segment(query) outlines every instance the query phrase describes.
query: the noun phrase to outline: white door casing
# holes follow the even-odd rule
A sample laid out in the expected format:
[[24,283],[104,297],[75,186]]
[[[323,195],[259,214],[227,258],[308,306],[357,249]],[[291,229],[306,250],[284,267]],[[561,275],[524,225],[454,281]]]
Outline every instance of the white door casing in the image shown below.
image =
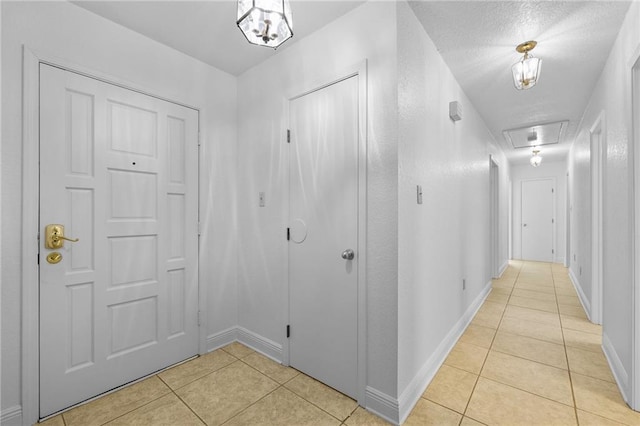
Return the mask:
[[[289,342],[289,361],[291,365],[344,393],[357,399],[359,394],[358,371],[358,277],[361,248],[358,243],[359,193],[359,80],[360,76],[356,75],[293,99],[290,103],[290,117],[291,133],[289,178],[290,182],[289,201],[290,236],[289,247],[289,316],[291,331]],[[353,259],[346,259],[341,255],[348,250],[353,250]]]
[[604,254],[603,225],[604,221],[603,212],[604,162],[605,142],[604,137],[605,117],[603,110],[590,130],[590,138],[591,206],[591,275],[592,285],[589,319],[596,324],[602,324],[604,261]]
[[633,227],[634,231],[633,246],[633,285],[632,289],[633,299],[632,337],[631,395],[629,404],[635,411],[640,411],[640,46],[637,47],[630,64],[632,87],[632,102],[631,115],[632,133],[631,153],[633,160],[631,171],[633,175],[632,185],[633,197]]
[[521,205],[522,259],[526,260],[550,262],[554,261],[554,245],[553,241],[555,221],[555,183],[553,178],[526,180],[521,181]]
[[490,236],[490,271],[492,278],[499,278],[501,271],[499,248],[500,237],[499,234],[500,230],[499,219],[499,165],[491,155],[490,158]]
[[[45,416],[182,360],[198,353],[197,211],[198,201],[197,166],[197,111],[50,66],[41,64],[40,101],[40,374],[40,417]],[[62,250],[45,249],[44,226],[52,223],[65,225],[65,236],[80,238],[76,244],[66,241]],[[55,250],[63,256],[59,264],[50,264],[45,258]]]

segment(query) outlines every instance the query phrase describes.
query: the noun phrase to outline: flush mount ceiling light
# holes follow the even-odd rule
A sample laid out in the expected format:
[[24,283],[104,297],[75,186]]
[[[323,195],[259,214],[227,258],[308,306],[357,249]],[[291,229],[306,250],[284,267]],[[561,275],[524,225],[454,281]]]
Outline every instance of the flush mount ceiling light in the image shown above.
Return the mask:
[[529,52],[535,48],[538,42],[532,40],[523,43],[517,46],[516,49],[519,53],[524,53],[523,58],[518,62],[512,66],[512,73],[515,87],[519,90],[523,90],[528,89],[536,85],[539,77],[540,71],[541,60],[530,55]]
[[237,25],[250,43],[267,47],[276,48],[293,35],[292,28],[292,15],[289,0],[238,0],[237,17]]
[[530,159],[530,164],[534,167],[538,167],[541,163],[542,159],[543,158],[539,155],[540,151],[536,146],[532,151],[532,156]]

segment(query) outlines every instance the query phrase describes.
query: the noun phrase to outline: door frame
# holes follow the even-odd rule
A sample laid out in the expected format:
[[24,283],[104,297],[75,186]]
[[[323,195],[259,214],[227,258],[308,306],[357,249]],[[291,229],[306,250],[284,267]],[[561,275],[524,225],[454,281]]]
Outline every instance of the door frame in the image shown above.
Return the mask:
[[590,160],[591,224],[591,290],[592,296],[589,319],[595,324],[602,324],[603,292],[604,263],[603,232],[604,216],[603,203],[604,173],[604,155],[606,144],[606,129],[605,112],[601,111],[589,131],[590,145]]
[[[198,135],[200,127],[200,108],[154,94],[152,90],[119,78],[28,47],[23,44],[22,99],[22,142],[23,146],[22,157],[22,247],[21,254],[22,264],[21,285],[22,293],[21,310],[22,327],[21,336],[21,380],[22,416],[23,424],[36,424],[40,418],[39,413],[40,388],[39,353],[39,267],[38,263],[39,243],[39,143],[39,119],[40,64],[45,64],[126,89],[198,111]],[[206,287],[200,286],[199,255],[196,262],[199,298],[199,310],[206,318]],[[200,325],[198,353],[206,353],[206,328]],[[200,213],[200,150],[198,150],[198,217]],[[201,246],[198,242],[198,254]]]
[[520,182],[520,257],[525,260],[523,254],[523,246],[524,242],[523,233],[523,213],[524,211],[522,207],[524,190],[523,192],[523,186],[524,182],[548,180],[552,181],[553,188],[552,197],[552,220],[553,218],[552,227],[552,258],[551,262],[554,263],[557,257],[556,248],[556,216],[557,218],[556,200],[557,180],[555,176],[549,176],[551,177],[546,177],[522,179]]
[[565,226],[566,230],[565,235],[565,245],[566,243],[565,252],[565,257],[564,266],[568,269],[570,265],[571,239],[571,204],[570,197],[571,193],[570,176],[569,171],[566,174],[566,189],[565,212],[566,217]]
[[500,221],[499,216],[500,206],[499,202],[500,186],[499,178],[500,174],[499,169],[499,164],[491,154],[490,156],[490,195],[489,193],[490,201],[490,224],[489,228],[490,236],[490,270],[492,278],[499,278],[501,274],[501,269],[499,252],[500,242]]
[[[352,77],[358,76],[358,123],[359,127],[358,156],[358,245],[356,252],[358,256],[357,304],[357,399],[360,406],[365,406],[367,379],[367,341],[366,337],[367,323],[367,294],[366,263],[367,241],[366,237],[367,225],[367,166],[368,162],[367,151],[368,142],[367,99],[368,76],[366,59],[352,65],[336,71],[331,71],[312,81],[300,84],[286,91],[284,113],[286,117],[287,129],[290,129],[290,102],[295,99],[338,83]],[[288,166],[284,174],[284,185],[287,189],[283,197],[283,208],[285,220],[284,228],[289,227],[289,188],[290,174]],[[289,274],[287,271],[287,290],[284,299],[283,311],[286,313],[282,327],[283,332],[290,323],[290,285]],[[288,366],[290,359],[290,347],[288,339],[284,333],[283,364]],[[285,246],[285,270],[289,271],[289,261],[288,246]],[[285,159],[287,165],[290,160],[290,150],[287,145]]]
[[629,404],[634,410],[640,410],[640,117],[640,70],[640,44],[634,52],[629,63],[631,82],[631,96],[632,108],[630,108],[631,117],[629,117],[631,126],[629,138],[632,163],[630,169],[632,198],[631,209],[633,234],[632,249],[632,274],[633,278],[632,287],[632,346],[631,393]]

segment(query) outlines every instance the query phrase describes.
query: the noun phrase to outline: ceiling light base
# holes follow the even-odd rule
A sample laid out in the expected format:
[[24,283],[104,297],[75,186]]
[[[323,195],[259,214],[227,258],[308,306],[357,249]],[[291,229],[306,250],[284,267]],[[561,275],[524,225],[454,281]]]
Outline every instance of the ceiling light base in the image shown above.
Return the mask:
[[520,44],[516,47],[516,51],[520,53],[526,53],[532,50],[537,46],[537,42],[533,40],[529,40],[531,41],[527,41]]

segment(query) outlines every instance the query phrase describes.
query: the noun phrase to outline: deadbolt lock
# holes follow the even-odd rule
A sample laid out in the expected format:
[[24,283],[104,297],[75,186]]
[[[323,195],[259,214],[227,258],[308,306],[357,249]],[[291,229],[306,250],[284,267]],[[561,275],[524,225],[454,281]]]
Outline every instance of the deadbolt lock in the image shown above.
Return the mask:
[[64,240],[75,242],[79,241],[79,239],[68,238],[64,236],[64,226],[59,224],[51,224],[46,226],[45,231],[45,247],[48,249],[58,249],[64,247]]
[[59,263],[62,259],[62,255],[60,253],[56,252],[52,252],[47,255],[47,262],[51,264],[55,264]]

